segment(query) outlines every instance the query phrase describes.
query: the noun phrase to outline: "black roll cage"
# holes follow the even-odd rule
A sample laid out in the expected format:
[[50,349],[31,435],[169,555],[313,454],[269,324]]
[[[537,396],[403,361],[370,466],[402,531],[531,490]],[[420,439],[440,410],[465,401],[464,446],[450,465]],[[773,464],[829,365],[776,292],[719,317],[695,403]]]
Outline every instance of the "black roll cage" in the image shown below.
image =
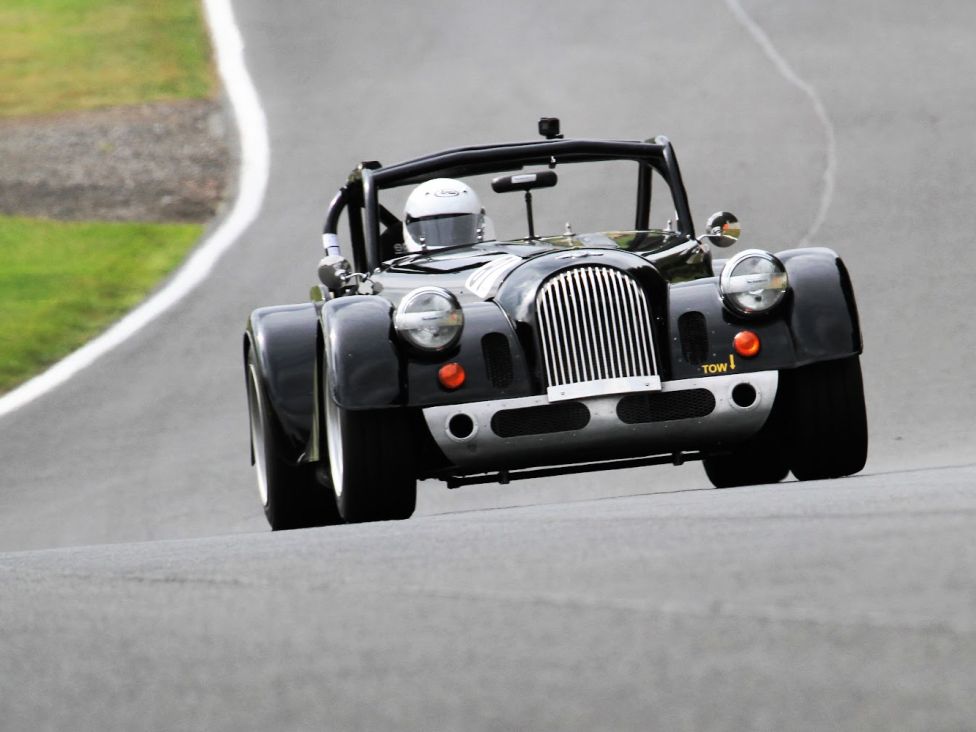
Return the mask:
[[[561,139],[457,148],[384,167],[374,161],[364,162],[351,172],[347,182],[331,200],[322,233],[336,235],[341,214],[347,207],[354,266],[358,272],[371,272],[393,252],[391,237],[401,224],[398,217],[378,203],[378,191],[409,185],[415,185],[437,177],[455,178],[520,170],[526,166],[545,165],[552,167],[563,164],[628,160],[638,163],[638,178],[635,229],[641,230],[649,228],[652,170],[656,170],[669,185],[677,216],[676,231],[693,239],[694,231],[686,192],[672,145],[666,137],[659,136],[647,141],[614,141],[579,139]],[[381,235],[380,224],[387,228]]]

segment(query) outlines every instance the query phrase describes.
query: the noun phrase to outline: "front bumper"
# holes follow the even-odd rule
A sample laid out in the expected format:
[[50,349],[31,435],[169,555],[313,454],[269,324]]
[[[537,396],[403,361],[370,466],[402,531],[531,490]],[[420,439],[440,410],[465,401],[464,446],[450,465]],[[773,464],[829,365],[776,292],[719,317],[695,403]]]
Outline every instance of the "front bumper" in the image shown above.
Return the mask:
[[758,432],[770,414],[778,386],[777,370],[663,382],[660,391],[608,395],[553,402],[545,395],[424,408],[423,413],[432,437],[457,472],[500,470],[573,463],[705,449],[741,441]]

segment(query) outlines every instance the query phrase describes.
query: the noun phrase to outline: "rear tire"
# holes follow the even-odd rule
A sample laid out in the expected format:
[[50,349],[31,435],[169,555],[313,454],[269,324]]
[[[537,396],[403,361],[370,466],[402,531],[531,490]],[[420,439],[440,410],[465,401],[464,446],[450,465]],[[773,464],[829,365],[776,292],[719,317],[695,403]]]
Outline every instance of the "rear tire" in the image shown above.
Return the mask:
[[842,477],[856,473],[863,469],[867,459],[868,436],[862,377],[858,355],[845,359],[809,365],[783,374],[784,385],[790,396],[791,409],[790,440],[790,467],[795,477],[800,481]]
[[416,483],[413,446],[406,409],[396,407],[380,410],[347,410],[336,404],[330,382],[326,377],[324,393],[327,451],[330,475],[339,512],[344,520],[350,523],[407,519],[414,513],[416,502]]
[[260,495],[267,520],[274,531],[330,525],[343,523],[331,492],[316,480],[315,465],[290,462],[282,457],[288,445],[281,427],[273,416],[257,362],[251,349],[247,358],[247,389],[251,428],[251,444]]

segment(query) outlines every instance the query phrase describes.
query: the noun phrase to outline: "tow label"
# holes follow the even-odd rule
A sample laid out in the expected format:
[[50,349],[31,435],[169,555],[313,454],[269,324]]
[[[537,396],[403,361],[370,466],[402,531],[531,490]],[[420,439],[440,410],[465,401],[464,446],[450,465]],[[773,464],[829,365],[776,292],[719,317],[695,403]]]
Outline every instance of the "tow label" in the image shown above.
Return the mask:
[[727,362],[702,364],[703,373],[709,375],[724,373],[730,371],[734,371],[736,367],[734,358],[734,354],[730,354]]

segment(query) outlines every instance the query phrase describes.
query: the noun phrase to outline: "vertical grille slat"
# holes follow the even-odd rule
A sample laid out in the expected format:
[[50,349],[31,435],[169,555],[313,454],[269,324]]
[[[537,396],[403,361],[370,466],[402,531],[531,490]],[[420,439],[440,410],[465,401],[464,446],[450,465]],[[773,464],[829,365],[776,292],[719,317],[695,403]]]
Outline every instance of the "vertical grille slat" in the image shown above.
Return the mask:
[[587,367],[587,380],[595,380],[600,372],[595,341],[596,333],[590,309],[591,293],[583,276],[584,270],[577,269],[573,271],[574,276],[575,292],[578,296],[583,333],[583,340],[586,346]]
[[[563,372],[562,365],[562,361],[555,338],[556,329],[552,320],[552,309],[550,303],[545,307],[539,309],[540,327],[540,331],[547,340],[543,347],[546,352],[554,354],[554,369],[557,374],[561,376]],[[547,292],[541,296],[547,300],[551,300],[551,293]]]
[[592,337],[589,331],[589,320],[585,311],[586,302],[585,293],[585,286],[581,283],[579,269],[572,270],[571,289],[571,297],[577,316],[577,332],[581,336],[577,341],[578,349],[583,357],[581,360],[583,365],[581,381],[589,381],[594,379],[595,370],[593,362],[592,343]]
[[579,334],[579,338],[575,339],[575,348],[570,349],[575,355],[579,366],[573,376],[573,381],[590,381],[590,355],[586,350],[586,346],[581,342],[585,340],[583,333],[583,308],[579,297],[575,297],[577,290],[575,283],[568,279],[563,284],[563,300],[573,311],[573,329],[570,333],[570,338],[575,333]]
[[617,298],[615,294],[615,283],[605,270],[599,270],[600,277],[603,281],[603,291],[605,295],[605,306],[607,322],[607,331],[612,367],[611,378],[621,377],[626,371],[624,359],[625,348],[622,339],[622,335],[617,324],[620,320],[620,313]]
[[610,367],[607,337],[608,321],[604,314],[603,309],[606,299],[606,294],[599,279],[594,271],[588,271],[587,275],[596,296],[591,301],[591,308],[595,320],[598,324],[597,329],[597,345],[600,355],[600,365],[603,374],[611,375],[613,371]]
[[656,357],[651,330],[651,312],[645,293],[634,279],[619,270],[600,266],[576,267],[560,273],[547,282],[537,296],[538,321],[546,376],[549,387],[615,378],[653,376],[657,374]]
[[562,327],[560,347],[566,350],[567,371],[564,377],[566,383],[577,381],[581,366],[579,354],[576,349],[569,347],[569,334],[576,331],[574,324],[576,321],[571,302],[566,297],[564,282],[560,282],[554,290],[554,305],[558,310],[561,320]]
[[650,322],[650,314],[647,307],[647,302],[642,293],[634,293],[635,304],[638,314],[636,322],[639,332],[638,342],[642,357],[652,363],[653,357],[651,351],[653,347],[651,342],[649,330]]
[[599,316],[601,320],[601,341],[603,349],[605,368],[606,372],[612,377],[617,376],[617,370],[611,338],[610,324],[612,322],[607,311],[608,294],[605,273],[596,269],[593,273],[594,280],[598,285],[601,295],[599,299]]
[[628,311],[625,292],[622,282],[619,279],[615,281],[616,297],[616,301],[621,310],[621,318],[616,322],[621,331],[624,348],[626,374],[635,371],[635,357],[633,337],[631,329],[627,328],[624,319],[624,313]]

